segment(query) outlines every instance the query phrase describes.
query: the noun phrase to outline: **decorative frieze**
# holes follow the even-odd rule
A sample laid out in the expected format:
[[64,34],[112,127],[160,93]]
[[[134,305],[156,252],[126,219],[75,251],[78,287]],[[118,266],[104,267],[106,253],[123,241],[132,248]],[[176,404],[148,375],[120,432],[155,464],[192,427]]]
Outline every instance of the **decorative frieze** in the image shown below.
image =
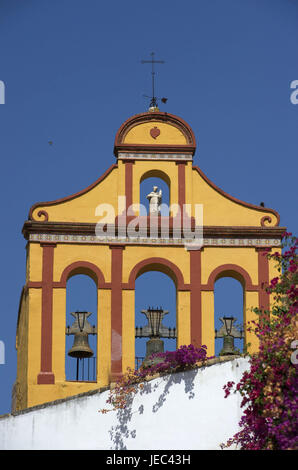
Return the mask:
[[[109,243],[148,245],[172,245],[176,246],[183,245],[186,243],[192,243],[193,239],[179,238],[162,238],[140,237],[119,237],[107,236],[85,235],[63,234],[31,233],[29,236],[29,241],[34,242],[68,243],[91,244],[111,244]],[[209,246],[234,247],[253,247],[280,246],[280,239],[270,238],[204,238],[203,243],[205,247]]]
[[192,154],[188,154],[162,153],[129,153],[119,152],[118,155],[118,159],[122,159],[143,160],[171,160],[169,161],[175,160],[192,161]]

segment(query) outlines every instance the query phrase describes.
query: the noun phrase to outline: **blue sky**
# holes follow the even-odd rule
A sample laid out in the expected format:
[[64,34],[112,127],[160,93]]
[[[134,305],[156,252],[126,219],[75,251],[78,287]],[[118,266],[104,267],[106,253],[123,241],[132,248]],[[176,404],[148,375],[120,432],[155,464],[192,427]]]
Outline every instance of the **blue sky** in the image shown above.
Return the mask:
[[[146,111],[148,103],[143,95],[151,92],[150,66],[139,63],[154,51],[157,59],[166,60],[157,69],[156,95],[168,97],[168,104],[160,106],[161,110],[180,116],[190,124],[195,134],[198,146],[194,161],[216,185],[233,196],[253,204],[264,203],[280,212],[282,225],[297,234],[297,140],[298,106],[290,102],[290,83],[298,78],[298,0],[188,0],[184,2],[173,0],[142,2],[133,0],[101,2],[97,0],[0,0],[0,79],[6,86],[6,103],[0,106],[0,126],[2,247],[0,340],[5,343],[5,364],[0,366],[0,413],[9,412],[11,388],[16,376],[15,332],[20,292],[25,281],[25,242],[20,231],[32,203],[63,197],[85,188],[95,180],[114,162],[113,147],[115,133],[125,119],[134,114]],[[140,280],[137,310],[150,304]],[[151,303],[174,309],[172,293],[171,299],[157,296]],[[239,307],[223,304],[227,300],[223,294],[221,308],[238,311]],[[161,286],[161,278],[155,284]]]

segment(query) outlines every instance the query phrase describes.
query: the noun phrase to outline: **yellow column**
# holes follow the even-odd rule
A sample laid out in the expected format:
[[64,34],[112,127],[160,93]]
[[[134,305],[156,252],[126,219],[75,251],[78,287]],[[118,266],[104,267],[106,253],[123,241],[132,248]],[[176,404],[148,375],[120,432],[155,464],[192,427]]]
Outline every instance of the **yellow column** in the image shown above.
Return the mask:
[[175,163],[171,163],[173,169],[174,168],[175,169],[175,173],[177,176],[171,178],[170,193],[171,216],[175,217],[178,213],[179,194],[178,179],[178,167]]
[[177,344],[177,348],[183,345],[189,345],[191,341],[190,320],[190,291],[177,291],[177,314],[176,325],[178,332]]
[[122,361],[123,373],[125,373],[128,367],[134,370],[135,364],[135,290],[123,290],[122,293],[123,297],[122,324]]
[[28,385],[37,384],[37,376],[40,370],[41,352],[41,303],[42,289],[29,288],[29,304],[28,327],[28,358],[26,358],[28,366],[28,374],[27,378],[28,382]]
[[68,354],[65,350],[65,345],[66,309],[66,288],[53,288],[53,338],[52,347],[53,372],[55,376],[55,383],[65,381],[65,354]]
[[188,211],[188,215],[190,216],[194,216],[193,193],[192,195],[192,162],[188,162],[185,166],[185,200],[186,204],[191,204],[190,211]]
[[[268,259],[269,269],[269,285],[273,278],[281,276],[278,270],[278,266],[276,261],[272,259],[270,259],[269,261]],[[271,294],[270,297],[270,310],[271,310],[275,302],[274,299],[274,295]],[[273,248],[272,253],[277,252],[281,254],[281,251],[283,251],[279,248]]]
[[[118,196],[124,196],[125,194],[125,165],[122,160],[118,160]],[[114,209],[117,211],[117,208]]]
[[251,309],[258,307],[259,300],[258,296],[258,292],[249,291],[245,293],[244,306],[244,312],[245,334],[245,345],[252,344],[248,347],[249,352],[258,352],[259,343],[258,339],[253,332],[248,332],[246,328],[250,326],[254,329],[254,325],[249,322],[254,321],[258,321],[258,316]]

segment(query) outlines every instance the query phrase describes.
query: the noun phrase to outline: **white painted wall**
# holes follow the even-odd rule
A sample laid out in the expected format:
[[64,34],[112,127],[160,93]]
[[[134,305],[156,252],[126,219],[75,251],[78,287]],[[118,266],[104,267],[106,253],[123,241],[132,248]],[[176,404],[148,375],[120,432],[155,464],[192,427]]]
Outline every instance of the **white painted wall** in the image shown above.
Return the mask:
[[148,449],[155,450],[220,449],[220,443],[224,442],[238,431],[238,426],[242,413],[240,406],[241,398],[237,392],[224,399],[223,386],[229,381],[239,382],[244,371],[248,369],[248,359],[239,358],[228,362],[216,364],[205,368],[155,379],[145,384],[143,391],[137,394],[130,405],[124,410],[101,414],[97,410],[108,407],[106,401],[109,392],[98,393],[94,395],[74,398],[55,405],[50,405],[13,416],[3,416],[0,420],[0,449],[97,449],[112,450],[117,449],[138,450]]

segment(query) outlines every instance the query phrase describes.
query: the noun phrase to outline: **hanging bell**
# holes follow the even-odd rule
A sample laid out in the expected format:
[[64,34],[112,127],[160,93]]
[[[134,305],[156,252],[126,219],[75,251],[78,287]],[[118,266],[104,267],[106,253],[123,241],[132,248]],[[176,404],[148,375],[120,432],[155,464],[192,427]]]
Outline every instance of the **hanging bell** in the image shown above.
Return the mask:
[[87,333],[83,331],[79,331],[74,334],[74,342],[72,348],[68,351],[68,355],[72,357],[79,358],[81,358],[92,357],[94,353],[92,349],[90,348],[88,338],[88,333]]

